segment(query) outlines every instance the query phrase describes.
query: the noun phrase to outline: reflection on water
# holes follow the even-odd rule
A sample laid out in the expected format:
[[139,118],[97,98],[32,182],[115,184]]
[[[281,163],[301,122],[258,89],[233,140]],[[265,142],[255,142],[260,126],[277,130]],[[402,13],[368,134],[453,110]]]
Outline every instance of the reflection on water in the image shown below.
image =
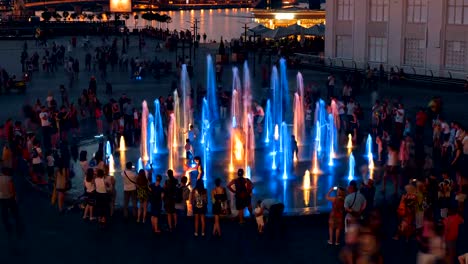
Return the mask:
[[[189,30],[193,32],[193,27],[196,18],[198,21],[198,31],[202,36],[205,32],[207,36],[207,41],[212,40],[219,42],[221,37],[228,40],[235,38],[239,38],[244,31],[242,28],[246,22],[250,28],[254,27],[252,14],[250,8],[236,8],[234,9],[185,10],[175,11],[159,12],[162,14],[167,14],[172,18],[172,22],[168,24],[145,20],[141,17],[144,12],[134,12],[131,14],[126,22],[127,27],[131,29],[136,28],[142,28],[149,26],[172,30]],[[35,15],[41,17],[42,11],[37,11]],[[84,11],[83,14],[88,14],[92,12]],[[138,19],[135,19],[135,15],[138,15]],[[96,18],[92,21],[98,21]]]
[[[239,38],[243,31],[243,23],[253,23],[252,14],[249,8],[236,8],[238,9],[196,10],[186,10],[162,12],[168,14],[172,19],[172,23],[167,24],[154,21],[148,21],[141,18],[141,15],[145,12],[135,12],[130,17],[126,23],[129,28],[134,28],[135,26],[139,28],[149,26],[172,30],[189,30],[193,32],[193,28],[196,18],[198,21],[198,31],[202,36],[205,32],[207,36],[207,41],[214,40],[219,41],[222,36],[225,39]],[[139,18],[135,21],[134,15],[138,15]]]

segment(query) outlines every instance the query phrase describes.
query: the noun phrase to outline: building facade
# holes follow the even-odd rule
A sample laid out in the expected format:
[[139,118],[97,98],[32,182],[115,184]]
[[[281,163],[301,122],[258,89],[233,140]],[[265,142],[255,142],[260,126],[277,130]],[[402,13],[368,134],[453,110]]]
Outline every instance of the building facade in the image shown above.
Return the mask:
[[405,72],[426,75],[431,75],[444,77],[465,78],[468,71],[468,0],[326,0],[326,12],[325,55],[330,63],[335,63],[349,67],[365,68],[368,64],[371,67],[378,67],[381,63],[388,70],[392,67],[396,70],[403,68]]

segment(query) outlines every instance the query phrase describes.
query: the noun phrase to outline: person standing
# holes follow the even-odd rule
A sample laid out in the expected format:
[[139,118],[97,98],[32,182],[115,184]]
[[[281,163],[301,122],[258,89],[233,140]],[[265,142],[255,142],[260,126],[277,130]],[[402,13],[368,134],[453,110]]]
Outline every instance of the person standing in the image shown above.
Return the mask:
[[62,213],[63,211],[64,204],[65,200],[65,196],[67,191],[68,175],[67,171],[64,166],[64,162],[61,158],[58,163],[58,169],[55,173],[55,186],[57,194],[57,198],[59,212]]
[[163,188],[160,186],[162,178],[161,175],[157,175],[155,184],[151,185],[150,188],[150,197],[149,197],[151,204],[151,218],[152,230],[154,234],[158,234],[161,232],[158,226],[158,219],[161,213],[162,204],[162,200],[164,196]]
[[335,85],[335,77],[333,73],[331,73],[328,77],[327,84],[327,88],[328,98],[329,98],[333,97],[334,93]]
[[244,178],[244,170],[239,168],[238,173],[238,178],[233,180],[228,183],[227,187],[231,192],[235,194],[236,208],[239,212],[239,220],[240,224],[244,224],[244,211],[247,207],[251,215],[252,215],[251,197],[253,186],[252,182],[248,179]]
[[3,168],[0,174],[0,209],[2,221],[8,234],[8,238],[11,238],[12,234],[12,226],[10,222],[10,215],[14,218],[16,227],[16,234],[20,237],[22,229],[19,217],[16,195],[16,193],[12,177],[8,173],[8,171]]
[[132,204],[132,208],[133,216],[136,217],[137,215],[137,193],[136,180],[137,176],[135,172],[132,170],[133,166],[132,162],[127,162],[126,165],[126,169],[120,174],[123,178],[124,188],[124,206],[123,204],[124,217],[127,221],[128,219],[128,208],[130,200],[131,200]]
[[42,106],[41,109],[41,113],[40,111],[39,117],[41,121],[42,135],[43,144],[46,149],[49,149],[51,146],[51,131],[50,116],[48,111],[47,110],[46,106]]
[[349,183],[348,190],[348,194],[345,198],[344,204],[344,208],[346,212],[345,221],[345,232],[347,232],[350,225],[357,222],[361,219],[362,214],[366,207],[366,200],[364,196],[359,192],[358,193],[357,184],[354,180]]
[[175,207],[176,201],[176,191],[178,183],[177,178],[176,180],[174,176],[172,170],[168,170],[167,173],[168,178],[165,184],[164,189],[164,205],[167,216],[169,231],[172,231],[177,225],[177,216]]
[[344,210],[345,190],[341,187],[336,189],[336,195],[337,196],[333,197],[329,195],[335,190],[335,188],[331,188],[326,195],[326,199],[332,203],[332,209],[329,216],[329,237],[328,244],[333,246],[333,243],[338,246],[340,242],[340,234],[343,229],[344,225],[343,218],[344,220]]
[[213,216],[214,214],[214,219],[213,236],[216,236],[221,237],[220,219],[220,215],[223,215],[227,213],[225,210],[227,210],[226,206],[227,204],[227,196],[226,189],[222,186],[221,185],[221,180],[222,179],[218,178],[215,181],[215,188],[211,191],[213,205],[212,210]]
[[194,221],[195,228],[194,237],[198,237],[199,226],[199,222],[201,222],[201,236],[204,237],[205,235],[205,217],[207,209],[207,192],[205,188],[202,180],[197,180],[195,188],[191,194],[191,200],[194,216]]
[[139,203],[139,206],[137,216],[137,223],[140,223],[140,218],[142,223],[146,223],[145,222],[147,214],[147,207],[150,191],[148,183],[148,179],[144,170],[140,170],[138,173],[137,180],[136,178],[137,186],[137,195]]
[[96,190],[96,216],[98,217],[98,221],[101,227],[104,227],[106,224],[110,209],[109,206],[110,206],[108,190],[110,188],[109,183],[105,181],[104,174],[104,170],[98,168],[97,172],[97,176],[94,181]]

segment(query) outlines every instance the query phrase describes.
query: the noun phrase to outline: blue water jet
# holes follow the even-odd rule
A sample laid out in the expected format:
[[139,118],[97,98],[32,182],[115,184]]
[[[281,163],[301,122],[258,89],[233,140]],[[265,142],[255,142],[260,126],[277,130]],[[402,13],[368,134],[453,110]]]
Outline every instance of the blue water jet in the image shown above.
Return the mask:
[[205,171],[204,172],[203,180],[206,180],[208,172],[209,172],[207,164],[209,154],[211,146],[212,140],[210,133],[210,127],[211,123],[209,119],[210,115],[210,111],[209,104],[206,98],[203,98],[202,113],[202,136],[201,143],[203,146],[203,167]]
[[336,152],[336,148],[335,147],[337,138],[336,137],[336,129],[333,114],[329,114],[328,117],[329,120],[328,125],[328,159],[329,157],[328,165],[332,167],[334,163],[333,159],[335,158]]
[[283,145],[282,148],[283,149],[282,156],[283,174],[282,178],[284,179],[288,179],[288,175],[291,170],[292,166],[293,158],[293,151],[291,143],[291,136],[288,129],[288,126],[284,121],[281,125],[281,129],[280,140]]
[[265,117],[264,121],[265,133],[265,137],[264,142],[268,144],[270,141],[272,137],[273,131],[273,122],[271,114],[271,108],[270,99],[268,99],[266,105]]
[[372,157],[373,157],[372,146],[373,143],[371,134],[368,134],[368,136],[366,142],[366,155],[368,159]]
[[106,141],[105,152],[105,157],[107,161],[108,159],[112,154],[112,150],[111,146],[110,141]]
[[349,157],[348,166],[348,180],[350,181],[354,179],[355,165],[355,159],[353,153],[351,153]]
[[164,130],[162,120],[160,104],[159,99],[156,99],[154,102],[155,109],[154,116],[154,143],[153,154],[161,153],[164,148],[165,148],[164,137]]
[[208,120],[213,121],[218,119],[218,109],[216,88],[215,71],[211,55],[207,55],[207,87],[206,85],[207,91],[207,100],[209,108],[208,116]]
[[154,160],[154,156],[155,140],[155,135],[154,118],[152,114],[149,114],[148,117],[148,131],[149,139],[148,150],[149,160],[151,164],[152,164]]
[[281,122],[286,121],[286,119],[285,112],[292,108],[289,107],[291,103],[289,97],[289,85],[287,75],[287,63],[285,59],[281,58],[279,63],[280,67],[280,93],[281,105],[280,112]]

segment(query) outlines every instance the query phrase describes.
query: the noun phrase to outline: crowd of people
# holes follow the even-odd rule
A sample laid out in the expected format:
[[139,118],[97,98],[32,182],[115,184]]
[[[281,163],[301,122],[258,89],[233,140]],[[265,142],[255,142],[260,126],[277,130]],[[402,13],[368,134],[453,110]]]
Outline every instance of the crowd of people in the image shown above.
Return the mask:
[[[341,258],[344,263],[382,263],[380,244],[383,238],[381,220],[383,206],[377,202],[376,185],[380,184],[386,198],[388,180],[393,184],[392,199],[397,201],[393,215],[398,219],[398,225],[391,236],[395,239],[417,240],[420,245],[418,263],[454,262],[457,256],[468,251],[457,243],[462,235],[459,230],[466,216],[465,201],[468,190],[466,163],[468,159],[468,133],[461,124],[445,117],[441,98],[435,98],[413,116],[406,110],[402,100],[391,101],[375,98],[371,109],[364,111],[356,97],[362,85],[353,75],[346,78],[338,97],[336,77],[332,74],[327,78],[328,112],[333,115],[342,143],[350,133],[355,146],[364,146],[368,134],[372,135],[376,162],[382,169],[374,172],[373,178],[364,178],[361,184],[352,180],[346,188],[338,186],[329,190],[326,197],[332,204],[329,222],[329,245],[340,245],[343,230],[345,235]],[[4,223],[10,234],[12,229],[5,217],[7,209],[17,218],[17,210],[14,200],[15,193],[11,178],[15,172],[24,175],[34,183],[48,186],[60,212],[64,212],[66,193],[71,187],[71,178],[76,177],[71,160],[78,161],[83,178],[83,219],[98,223],[104,228],[114,217],[116,198],[116,178],[110,175],[103,143],[89,160],[87,152],[78,150],[78,138],[82,132],[83,120],[93,121],[92,130],[111,139],[113,149],[117,149],[121,135],[129,145],[138,145],[141,126],[141,110],[133,105],[132,100],[124,93],[118,100],[110,99],[105,105],[98,98],[96,77],[92,77],[75,105],[63,84],[58,89],[59,101],[51,91],[43,102],[38,99],[34,105],[24,105],[23,110],[25,118],[24,122],[7,120],[0,130],[3,139],[2,172],[0,179],[0,198]],[[276,232],[282,228],[283,204],[271,198],[252,204],[253,183],[244,177],[244,171],[239,168],[238,177],[224,186],[220,179],[216,179],[214,188],[209,191],[204,187],[202,163],[196,152],[197,131],[193,126],[187,133],[187,161],[196,163],[179,181],[170,169],[165,176],[155,174],[152,168],[136,170],[131,162],[127,163],[120,176],[123,183],[123,215],[125,220],[144,224],[150,218],[153,233],[162,233],[161,216],[165,213],[166,231],[171,232],[178,227],[178,217],[194,216],[194,236],[206,236],[206,217],[211,200],[214,219],[212,236],[222,236],[220,218],[230,215],[229,193],[233,193],[240,223],[244,223],[244,210],[248,209],[258,225],[258,233],[264,232],[264,213],[268,211],[267,231]],[[124,52],[119,60],[116,39],[111,44],[96,48],[94,57],[88,52],[85,58],[85,70],[98,69],[102,79],[106,78],[106,65],[124,67],[130,62],[132,74],[140,67],[138,58],[127,60]],[[71,62],[68,72],[76,79],[79,62],[66,54],[64,46],[53,45],[51,51],[45,50],[43,71],[55,71],[57,63]],[[310,86],[305,92],[304,104],[306,127],[312,128],[315,123],[314,108],[320,97],[319,89]],[[174,99],[171,91],[166,98],[159,97],[163,124],[166,128],[170,117],[174,110]],[[258,135],[263,132],[265,100],[257,100],[252,108]],[[190,92],[190,111],[196,111],[206,91],[200,84],[196,89]],[[218,94],[221,118],[227,119],[231,95],[222,91],[222,85]],[[376,92],[379,80],[374,80],[371,75],[363,85]],[[26,46],[21,57],[24,72],[29,70],[28,55]],[[112,95],[112,85],[107,81],[105,94]],[[173,83],[172,92],[179,88]],[[222,78],[222,69],[219,74],[218,83]]]

